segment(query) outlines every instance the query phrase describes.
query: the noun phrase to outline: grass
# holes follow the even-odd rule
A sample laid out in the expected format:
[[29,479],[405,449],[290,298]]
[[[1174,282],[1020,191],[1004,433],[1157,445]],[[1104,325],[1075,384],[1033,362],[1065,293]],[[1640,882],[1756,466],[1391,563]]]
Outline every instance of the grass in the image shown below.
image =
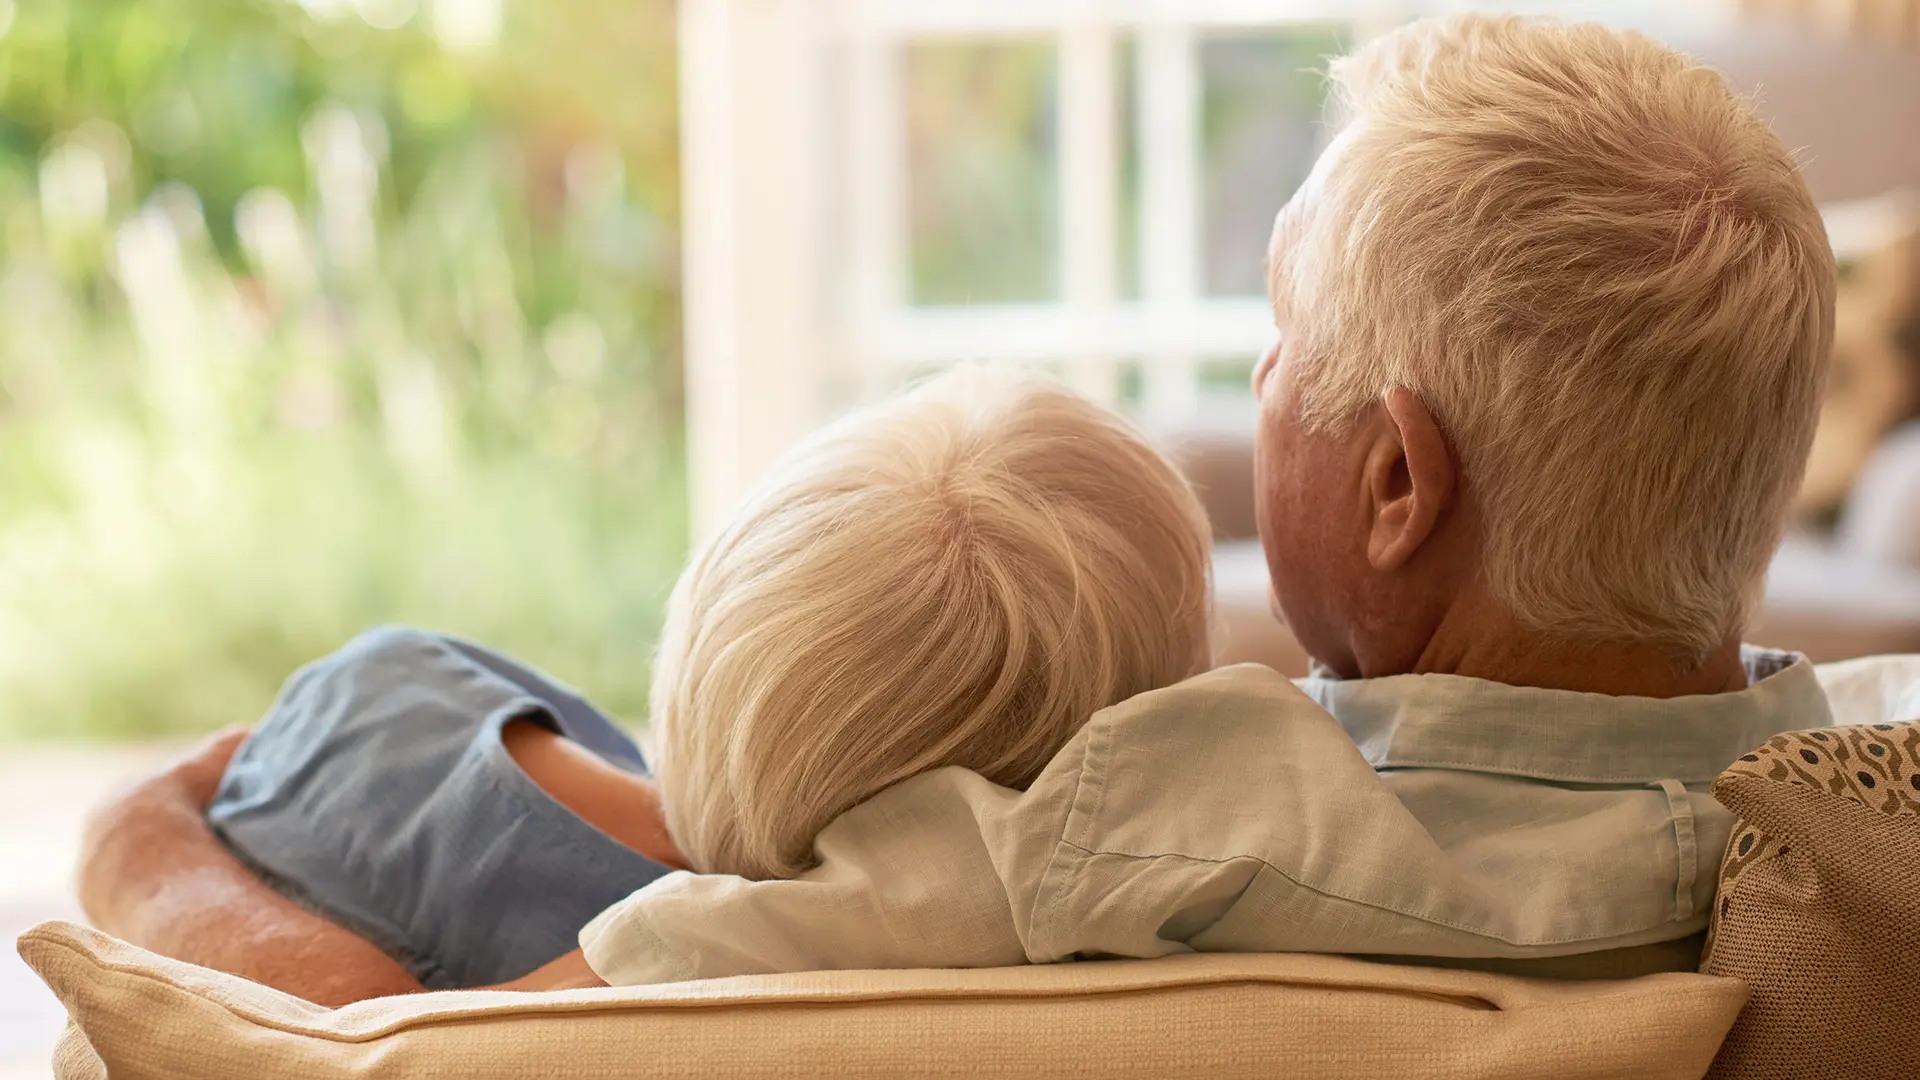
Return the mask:
[[615,477],[565,461],[528,458],[468,462],[428,479],[393,468],[377,447],[282,441],[233,460],[201,496],[183,496],[150,479],[111,514],[49,513],[0,534],[0,737],[124,736],[195,732],[259,716],[285,675],[370,625],[406,621],[476,638],[532,661],[629,721],[643,717],[649,652],[666,592],[684,550],[684,496],[675,460]]

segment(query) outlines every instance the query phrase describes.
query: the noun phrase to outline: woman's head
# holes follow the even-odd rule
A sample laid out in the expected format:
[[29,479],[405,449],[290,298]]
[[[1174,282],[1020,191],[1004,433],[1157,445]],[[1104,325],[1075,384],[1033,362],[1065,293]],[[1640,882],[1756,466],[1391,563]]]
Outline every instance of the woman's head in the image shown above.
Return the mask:
[[834,425],[791,453],[691,564],[675,589],[655,666],[651,718],[660,739],[660,788],[670,830],[696,869],[758,877],[788,876],[810,865],[813,837],[834,817],[895,782],[940,766],[964,766],[1004,785],[1024,787],[1096,710],[1203,670],[1208,661],[1209,567],[1205,513],[1178,472],[1120,418],[1054,383],[1004,372],[966,368]]

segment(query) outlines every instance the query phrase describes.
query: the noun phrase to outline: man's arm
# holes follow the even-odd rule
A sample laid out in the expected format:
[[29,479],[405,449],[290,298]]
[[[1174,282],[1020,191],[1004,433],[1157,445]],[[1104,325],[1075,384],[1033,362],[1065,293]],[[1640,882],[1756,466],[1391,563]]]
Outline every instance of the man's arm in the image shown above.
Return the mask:
[[211,831],[204,818],[226,766],[247,731],[235,727],[210,738],[182,758],[93,813],[84,836],[77,886],[82,906],[97,927],[151,951],[235,974],[323,1005],[334,1006],[367,998],[419,991],[422,987],[407,970],[370,942],[283,897],[232,856]]
[[576,949],[516,980],[481,989],[504,991],[542,991],[602,987],[609,985],[595,973],[585,960],[583,950]]

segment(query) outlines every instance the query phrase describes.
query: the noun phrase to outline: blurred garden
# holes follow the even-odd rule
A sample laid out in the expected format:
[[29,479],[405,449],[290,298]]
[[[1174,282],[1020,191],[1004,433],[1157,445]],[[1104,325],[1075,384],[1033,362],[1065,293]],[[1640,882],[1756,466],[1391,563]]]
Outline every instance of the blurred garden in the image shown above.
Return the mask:
[[674,34],[665,0],[0,0],[0,739],[190,732],[257,717],[290,670],[369,625],[402,620],[479,638],[543,665],[627,719],[640,719],[657,614],[686,546],[678,345]]

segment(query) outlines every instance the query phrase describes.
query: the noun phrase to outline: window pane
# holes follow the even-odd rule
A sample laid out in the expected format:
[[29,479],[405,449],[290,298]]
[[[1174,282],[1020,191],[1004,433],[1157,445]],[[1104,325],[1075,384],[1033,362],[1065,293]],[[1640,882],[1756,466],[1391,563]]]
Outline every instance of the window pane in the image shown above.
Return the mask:
[[1259,295],[1264,292],[1263,265],[1272,218],[1306,176],[1326,134],[1322,122],[1325,58],[1344,52],[1346,33],[1337,26],[1304,26],[1275,32],[1213,37],[1202,43],[1203,145],[1202,181],[1204,226],[1203,283],[1208,294],[1219,296]]
[[1137,40],[1129,34],[1116,41],[1115,69],[1117,184],[1116,199],[1118,218],[1116,225],[1116,297],[1121,300],[1138,300],[1141,295],[1140,205],[1142,178],[1141,148],[1139,133],[1140,106],[1136,96],[1139,56]]
[[940,43],[911,46],[907,55],[908,190],[913,303],[921,304],[975,303],[1044,300],[1058,297],[1058,179],[1055,124],[1056,49],[1046,42]]
[[1199,384],[1200,393],[1203,398],[1251,398],[1251,376],[1258,358],[1239,356],[1209,359],[1201,363],[1196,374]]

